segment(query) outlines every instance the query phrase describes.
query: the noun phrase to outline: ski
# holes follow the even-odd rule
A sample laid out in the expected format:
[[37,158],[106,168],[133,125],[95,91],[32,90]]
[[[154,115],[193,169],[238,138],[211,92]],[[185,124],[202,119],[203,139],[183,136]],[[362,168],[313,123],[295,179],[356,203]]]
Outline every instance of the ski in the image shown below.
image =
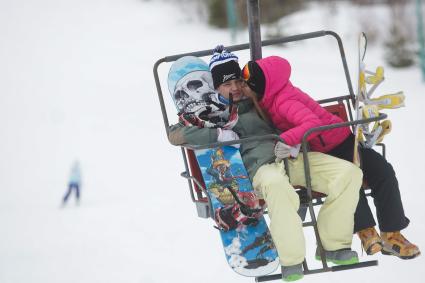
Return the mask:
[[[362,119],[362,112],[360,108],[360,100],[364,100],[367,99],[365,72],[364,58],[366,53],[367,43],[367,39],[366,35],[363,31],[359,36],[358,41],[358,84],[357,91],[355,99],[355,106],[356,120]],[[354,150],[353,163],[360,167],[360,160],[358,148],[359,146],[359,141],[362,137],[362,129],[361,125],[355,125],[354,130],[355,139],[354,144]]]

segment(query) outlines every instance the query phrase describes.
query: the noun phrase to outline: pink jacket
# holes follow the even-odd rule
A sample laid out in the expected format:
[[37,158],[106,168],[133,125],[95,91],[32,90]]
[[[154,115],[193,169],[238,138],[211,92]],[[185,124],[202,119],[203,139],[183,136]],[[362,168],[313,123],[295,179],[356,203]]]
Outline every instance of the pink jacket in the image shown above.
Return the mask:
[[[291,67],[288,61],[278,56],[271,56],[256,61],[264,72],[265,78],[265,93],[259,104],[263,109],[267,111],[272,121],[277,128],[283,132],[280,136],[287,144],[293,146],[301,143],[304,133],[311,128],[321,126],[343,122],[340,118],[328,112],[308,95],[293,85],[289,80],[291,71]],[[351,133],[349,127],[345,127],[313,133],[308,137],[311,151],[328,152],[344,141]]]

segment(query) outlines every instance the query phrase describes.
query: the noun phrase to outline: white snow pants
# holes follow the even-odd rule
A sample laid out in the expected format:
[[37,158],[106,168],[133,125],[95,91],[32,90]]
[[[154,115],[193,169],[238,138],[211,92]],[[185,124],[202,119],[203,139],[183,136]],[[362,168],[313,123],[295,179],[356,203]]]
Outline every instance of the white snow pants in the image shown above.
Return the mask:
[[[352,163],[318,152],[310,152],[308,155],[310,166],[311,181],[313,190],[327,195],[326,199],[320,210],[317,220],[319,233],[325,250],[332,251],[344,248],[350,248],[353,234],[354,214],[358,201],[362,180],[362,171]],[[299,196],[291,185],[306,186],[303,159],[301,153],[297,158],[288,160],[290,181],[287,175],[282,162],[263,165],[258,170],[253,179],[253,187],[257,194],[264,199],[268,207],[271,234],[279,255],[281,265],[288,266],[301,263],[305,257],[305,242],[302,225],[302,221],[297,212],[300,204]]]

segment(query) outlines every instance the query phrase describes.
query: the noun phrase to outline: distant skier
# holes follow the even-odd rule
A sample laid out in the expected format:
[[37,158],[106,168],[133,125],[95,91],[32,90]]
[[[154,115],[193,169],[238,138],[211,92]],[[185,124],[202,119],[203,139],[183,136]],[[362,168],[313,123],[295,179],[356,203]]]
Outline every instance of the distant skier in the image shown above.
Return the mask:
[[75,190],[76,200],[77,204],[79,204],[80,195],[81,181],[81,174],[80,165],[78,161],[75,161],[71,169],[68,185],[68,188],[66,193],[63,199],[62,205],[66,205],[67,201],[73,190]]

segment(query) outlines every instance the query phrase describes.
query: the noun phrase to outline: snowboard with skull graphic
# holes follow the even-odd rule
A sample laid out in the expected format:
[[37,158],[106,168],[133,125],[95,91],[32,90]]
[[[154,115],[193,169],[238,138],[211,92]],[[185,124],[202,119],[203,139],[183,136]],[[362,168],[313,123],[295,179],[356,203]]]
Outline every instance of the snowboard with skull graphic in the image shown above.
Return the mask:
[[[192,56],[186,56],[177,60],[171,67],[168,76],[168,87],[179,115],[182,114],[192,114],[200,118],[204,121],[208,121],[208,127],[221,127],[229,121],[229,114],[226,110],[226,106],[220,101],[218,93],[214,90],[212,78],[208,65],[202,59]],[[233,120],[238,117],[232,117]]]
[[[237,107],[228,107],[220,102],[218,94],[214,91],[212,79],[208,65],[201,59],[191,56],[187,56],[179,59],[171,66],[168,77],[168,86],[180,118],[185,115],[191,115],[192,120],[185,123],[200,127],[216,127],[231,128],[237,121]],[[263,276],[275,271],[280,266],[277,253],[264,217],[260,216],[255,225],[246,225],[239,222],[236,228],[228,230],[219,230],[227,261],[233,270],[241,275],[253,277]],[[213,216],[219,211],[235,204],[235,200],[227,187],[217,180],[220,173],[214,179],[211,171],[218,168],[217,164],[227,163],[226,176],[232,176],[231,189],[238,193],[244,193],[253,194],[253,190],[245,167],[238,149],[231,146],[225,146],[220,148],[200,150],[195,150],[195,155],[206,187],[205,189],[211,201]],[[220,151],[226,162],[222,161],[212,160],[211,156],[217,156],[216,151]],[[236,110],[229,113],[229,108]],[[198,125],[197,121],[203,121]]]

